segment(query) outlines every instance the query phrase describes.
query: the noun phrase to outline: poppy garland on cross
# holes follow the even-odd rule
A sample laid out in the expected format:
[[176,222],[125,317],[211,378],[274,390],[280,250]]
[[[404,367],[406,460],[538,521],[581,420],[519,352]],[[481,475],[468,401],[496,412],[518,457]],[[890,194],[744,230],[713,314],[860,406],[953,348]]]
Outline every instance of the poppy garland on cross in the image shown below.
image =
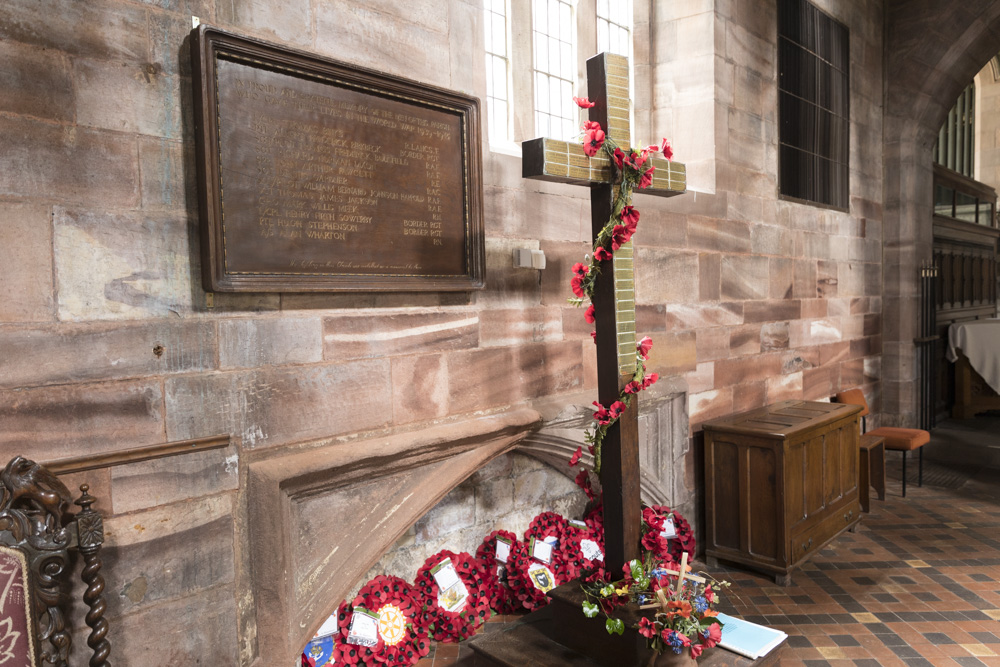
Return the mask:
[[[583,317],[591,325],[597,320],[593,299],[596,281],[604,263],[613,259],[615,253],[631,240],[637,229],[641,213],[631,204],[633,191],[645,189],[652,184],[655,167],[649,157],[658,153],[669,160],[673,154],[669,141],[664,138],[660,145],[651,145],[639,151],[629,149],[625,152],[609,137],[599,123],[587,119],[583,125],[582,144],[585,154],[591,158],[603,150],[615,169],[617,190],[615,194],[610,218],[597,235],[591,252],[585,259],[585,263],[578,262],[573,265],[570,285],[574,296],[568,299],[570,304],[580,306],[590,300]],[[589,450],[593,457],[593,473],[600,475],[602,455],[601,445],[608,428],[615,423],[632,401],[633,396],[653,385],[659,379],[656,373],[646,375],[645,363],[653,342],[646,336],[638,344],[635,370],[630,380],[622,390],[618,399],[609,405],[594,402],[596,409],[593,415],[596,425],[586,435]],[[577,477],[577,482],[592,501],[595,497],[590,474],[585,467]],[[587,98],[573,97],[574,101],[581,109],[589,109],[596,105]],[[578,465],[583,451],[580,447],[570,460],[571,467]]]

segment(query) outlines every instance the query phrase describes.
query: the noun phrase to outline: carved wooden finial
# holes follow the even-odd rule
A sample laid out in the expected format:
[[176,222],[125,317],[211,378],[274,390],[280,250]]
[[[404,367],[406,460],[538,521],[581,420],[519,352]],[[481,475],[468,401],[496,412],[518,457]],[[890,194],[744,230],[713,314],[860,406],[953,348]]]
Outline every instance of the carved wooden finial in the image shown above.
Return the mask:
[[88,493],[90,488],[89,484],[84,483],[80,485],[81,497],[75,501],[75,504],[81,507],[81,513],[91,513],[95,511],[91,507],[98,499]]

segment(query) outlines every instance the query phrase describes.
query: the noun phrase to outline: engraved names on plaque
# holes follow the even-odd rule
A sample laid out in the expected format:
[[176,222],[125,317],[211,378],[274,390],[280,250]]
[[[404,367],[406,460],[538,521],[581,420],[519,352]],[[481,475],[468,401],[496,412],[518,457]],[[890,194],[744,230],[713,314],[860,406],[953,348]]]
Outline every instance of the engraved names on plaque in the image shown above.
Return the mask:
[[221,291],[464,290],[482,287],[484,265],[478,100],[246,39],[203,26],[196,31],[199,154],[205,289]]

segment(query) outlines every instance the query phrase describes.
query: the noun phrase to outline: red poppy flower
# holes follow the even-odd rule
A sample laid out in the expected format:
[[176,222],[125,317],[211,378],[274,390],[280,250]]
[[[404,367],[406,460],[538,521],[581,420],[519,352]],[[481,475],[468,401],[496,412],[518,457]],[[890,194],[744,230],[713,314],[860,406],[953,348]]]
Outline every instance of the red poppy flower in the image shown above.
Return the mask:
[[644,388],[642,384],[638,382],[633,380],[628,383],[623,389],[623,393],[630,394],[636,394]]
[[589,266],[578,262],[572,268],[573,276],[571,280],[571,287],[574,294],[578,297],[582,298],[584,295],[583,282],[584,278],[589,272]]
[[672,159],[673,153],[671,145],[669,141],[665,138],[663,138],[660,150],[663,157],[669,160]]
[[590,157],[594,157],[598,151],[602,148],[605,140],[605,133],[598,123],[591,121],[584,122],[584,140],[583,144],[584,152]]
[[651,349],[653,344],[650,337],[646,336],[641,339],[637,345],[637,350],[644,360],[647,360]]
[[586,322],[591,324],[596,321],[595,308],[592,303],[585,312],[584,317]]
[[613,227],[612,234],[612,249],[616,251],[630,240],[633,233],[626,225],[618,224]]
[[581,108],[586,109],[594,107],[595,103],[590,101],[588,98],[584,97],[585,98],[575,97],[574,95],[573,99],[576,104]]
[[613,157],[619,171],[623,169],[623,166],[626,160],[626,155],[621,149],[616,147],[613,154]]
[[575,483],[583,490],[589,499],[593,500],[595,497],[592,487],[588,470],[584,468],[578,474],[575,479]]
[[637,187],[640,189],[643,189],[647,187],[652,183],[653,175],[655,170],[655,166],[650,166],[649,169],[644,172],[639,183]]
[[592,331],[591,334],[593,341],[596,345],[596,331]]
[[721,627],[718,623],[714,623],[703,633],[704,639],[704,643],[707,648],[715,647],[721,639]]
[[645,507],[642,511],[642,519],[651,530],[661,531],[663,526],[663,517],[651,507]]
[[642,384],[642,389],[647,389],[658,381],[658,373],[652,373],[645,377]]
[[598,421],[599,424],[604,425],[610,424],[613,419],[608,409],[598,402],[594,400],[593,404],[598,408],[593,414],[594,419]]
[[710,584],[704,590],[704,596],[709,604],[713,603],[715,598],[715,593]]
[[632,205],[627,205],[622,208],[620,218],[624,224],[634,230],[636,226],[640,216],[639,212]]
[[570,467],[574,467],[578,464],[580,459],[582,455],[582,446],[578,446],[577,450],[574,453],[571,457],[569,461]]
[[700,644],[693,644],[690,648],[690,654],[693,659],[697,659],[701,654],[704,648],[704,646]]
[[617,419],[624,411],[627,407],[620,401],[615,401],[608,409],[609,416],[613,419]]
[[594,252],[594,256],[595,260],[600,261],[604,261],[610,259],[614,256],[604,248],[599,246]]
[[640,635],[649,639],[655,636],[657,632],[655,625],[649,618],[644,617],[640,619],[638,626],[638,631]]
[[667,553],[669,546],[667,540],[662,537],[662,533],[658,530],[650,530],[642,537],[641,544],[645,550],[653,552],[655,554],[662,554]]

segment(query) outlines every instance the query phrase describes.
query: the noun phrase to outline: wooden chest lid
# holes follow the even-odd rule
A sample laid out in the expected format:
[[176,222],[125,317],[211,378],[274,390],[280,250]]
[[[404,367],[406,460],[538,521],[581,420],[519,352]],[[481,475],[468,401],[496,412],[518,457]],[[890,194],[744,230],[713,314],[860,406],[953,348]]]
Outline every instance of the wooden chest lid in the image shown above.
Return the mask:
[[796,400],[787,400],[761,408],[716,419],[703,423],[703,430],[711,431],[743,434],[780,439],[792,437],[801,432],[812,430],[841,419],[852,416],[861,411],[861,407],[856,405]]

